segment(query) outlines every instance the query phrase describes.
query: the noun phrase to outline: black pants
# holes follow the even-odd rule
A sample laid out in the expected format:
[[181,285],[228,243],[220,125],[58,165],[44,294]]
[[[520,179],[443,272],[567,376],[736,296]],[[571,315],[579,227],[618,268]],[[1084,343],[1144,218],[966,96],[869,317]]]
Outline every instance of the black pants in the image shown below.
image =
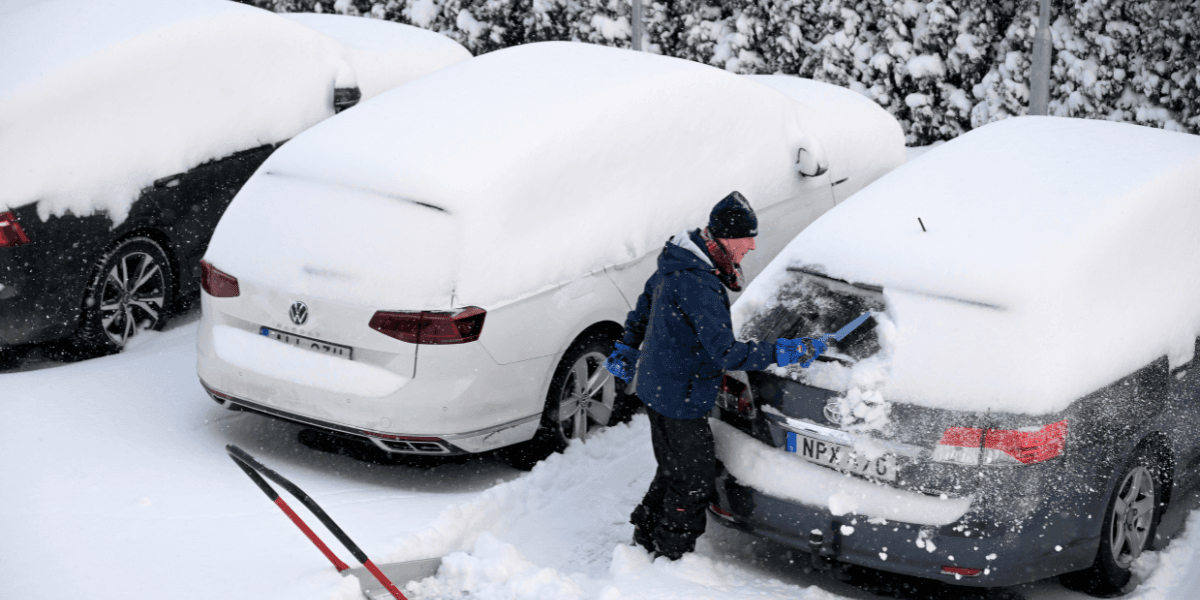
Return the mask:
[[649,533],[660,553],[673,558],[694,550],[696,539],[704,532],[706,523],[706,509],[715,497],[715,479],[716,473],[714,441],[707,417],[695,419],[675,419],[663,416],[647,406],[654,453],[658,464],[655,476],[641,503],[631,514],[631,521],[642,533]]

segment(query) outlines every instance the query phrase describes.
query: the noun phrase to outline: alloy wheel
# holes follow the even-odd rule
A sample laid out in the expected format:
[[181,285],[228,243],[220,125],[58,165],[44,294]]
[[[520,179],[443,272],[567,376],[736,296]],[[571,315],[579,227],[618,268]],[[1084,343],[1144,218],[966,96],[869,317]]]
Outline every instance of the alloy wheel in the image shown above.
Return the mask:
[[1154,478],[1147,467],[1139,465],[1127,474],[1119,486],[1112,512],[1112,519],[1108,527],[1109,543],[1115,563],[1123,568],[1128,568],[1140,555],[1147,544],[1154,514],[1155,504]]
[[559,404],[558,419],[564,436],[568,439],[586,439],[591,431],[607,426],[610,422],[617,396],[616,384],[613,376],[603,367],[606,357],[598,352],[586,352],[573,363],[563,386],[562,396]]
[[120,256],[111,266],[105,275],[99,298],[99,312],[101,328],[111,342],[119,347],[124,347],[128,340],[140,329],[153,329],[163,318],[167,281],[162,265],[150,254],[135,251]]

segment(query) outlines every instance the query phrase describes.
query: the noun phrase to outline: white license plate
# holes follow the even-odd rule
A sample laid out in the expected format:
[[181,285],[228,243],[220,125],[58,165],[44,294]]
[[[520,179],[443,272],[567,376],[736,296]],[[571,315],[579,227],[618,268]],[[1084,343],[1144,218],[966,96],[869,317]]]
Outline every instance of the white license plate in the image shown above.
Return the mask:
[[894,455],[886,454],[874,459],[869,459],[855,453],[852,447],[826,441],[789,431],[787,435],[786,450],[797,454],[802,458],[814,463],[880,480],[892,481],[896,480],[896,469]]
[[323,341],[276,330],[266,327],[260,327],[260,334],[271,339],[303,349],[344,359],[352,359],[352,348]]

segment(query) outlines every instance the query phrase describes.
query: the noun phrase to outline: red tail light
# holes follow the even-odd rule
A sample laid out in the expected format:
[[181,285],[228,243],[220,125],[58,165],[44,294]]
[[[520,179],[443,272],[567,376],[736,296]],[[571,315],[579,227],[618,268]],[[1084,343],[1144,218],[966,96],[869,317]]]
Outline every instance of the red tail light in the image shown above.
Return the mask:
[[983,460],[984,464],[995,464],[1012,463],[1031,464],[1045,461],[1061,454],[1065,448],[1065,443],[1068,427],[1066,419],[1033,431],[987,430],[985,438]]
[[201,260],[201,264],[202,274],[201,283],[203,290],[213,297],[223,298],[236,297],[240,295],[238,280],[234,277],[219,270],[206,261]]
[[0,214],[0,248],[14,247],[30,243],[30,240],[12,212],[4,212]]
[[486,315],[486,310],[476,307],[469,307],[453,312],[428,311],[396,312],[377,311],[369,323],[369,327],[384,334],[408,343],[441,345],[473,342],[479,340]]
[[734,410],[740,414],[751,414],[754,408],[749,395],[747,385],[741,381],[728,375],[722,375],[721,390],[737,399],[736,406],[725,405],[727,409]]
[[728,511],[722,508],[716,504],[710,504],[710,510],[716,514],[729,520],[734,520],[734,515]]
[[1065,419],[1033,431],[984,429],[961,427],[951,427],[945,431],[933,455],[934,461],[966,464],[1032,464],[1045,461],[1060,455],[1064,451],[1068,425]]
[[941,573],[946,574],[969,577],[975,577],[982,573],[984,569],[976,568],[970,568],[946,565],[941,567]]

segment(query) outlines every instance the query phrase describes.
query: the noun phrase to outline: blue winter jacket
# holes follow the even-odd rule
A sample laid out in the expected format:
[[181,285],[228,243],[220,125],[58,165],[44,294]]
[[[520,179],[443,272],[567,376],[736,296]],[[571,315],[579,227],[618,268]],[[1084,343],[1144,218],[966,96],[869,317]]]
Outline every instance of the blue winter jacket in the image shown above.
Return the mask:
[[635,308],[626,319],[623,343],[634,348],[642,345],[641,358],[637,367],[637,396],[659,414],[676,419],[691,419],[703,417],[713,408],[719,389],[721,377],[725,370],[760,370],[776,362],[774,339],[769,343],[737,341],[732,332],[728,294],[714,272],[714,264],[697,229],[685,235],[677,236],[667,243],[658,260],[658,270],[648,280]]

